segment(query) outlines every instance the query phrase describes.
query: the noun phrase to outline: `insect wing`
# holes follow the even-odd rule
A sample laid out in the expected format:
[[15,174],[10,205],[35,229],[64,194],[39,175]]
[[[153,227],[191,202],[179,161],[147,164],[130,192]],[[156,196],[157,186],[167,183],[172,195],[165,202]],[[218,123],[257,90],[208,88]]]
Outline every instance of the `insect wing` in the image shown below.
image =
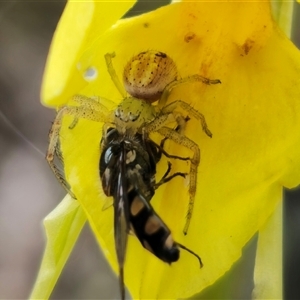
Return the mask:
[[124,276],[124,266],[126,251],[129,228],[129,217],[127,192],[128,186],[127,187],[126,170],[126,153],[124,148],[122,148],[116,168],[118,172],[116,187],[114,191],[114,229],[115,241],[117,256],[119,267],[119,280],[122,299],[125,299]]

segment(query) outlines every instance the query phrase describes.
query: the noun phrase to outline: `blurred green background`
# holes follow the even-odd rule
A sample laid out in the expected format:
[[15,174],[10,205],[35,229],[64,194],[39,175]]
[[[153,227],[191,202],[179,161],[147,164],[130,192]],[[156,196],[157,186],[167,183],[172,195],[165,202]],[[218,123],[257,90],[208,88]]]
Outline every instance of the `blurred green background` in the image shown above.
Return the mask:
[[[47,147],[48,132],[55,115],[54,111],[43,107],[40,103],[40,87],[47,54],[55,28],[65,6],[66,1],[40,1],[36,2],[18,1],[0,1],[0,8],[0,299],[24,299],[28,297],[38,271],[45,243],[45,239],[42,227],[43,218],[52,211],[64,196],[64,191],[58,184],[44,158]],[[119,298],[119,291],[116,278],[103,258],[88,226],[86,226],[52,295],[51,299],[112,299]],[[300,191],[286,191],[284,211],[285,216],[284,237],[284,287],[285,299],[300,299],[300,256],[299,252],[300,242]],[[231,299],[250,299],[253,282],[251,281],[254,264],[256,237],[245,247],[243,259],[234,265],[228,276],[219,281],[217,286],[226,286]],[[140,1],[127,16],[138,14],[168,3],[168,1]],[[300,5],[295,4],[295,12],[292,37],[296,45],[300,46]],[[202,299],[213,298],[223,298],[208,290],[202,294]]]

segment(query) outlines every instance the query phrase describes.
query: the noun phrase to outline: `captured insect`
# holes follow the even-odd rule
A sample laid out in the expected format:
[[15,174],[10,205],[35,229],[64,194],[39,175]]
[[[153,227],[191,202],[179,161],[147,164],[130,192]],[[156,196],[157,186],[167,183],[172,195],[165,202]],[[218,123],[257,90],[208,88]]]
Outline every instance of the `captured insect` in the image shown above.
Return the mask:
[[109,128],[102,138],[101,147],[101,156],[99,166],[103,189],[107,196],[113,196],[114,200],[114,234],[119,267],[119,273],[120,287],[122,299],[125,299],[124,276],[124,266],[128,232],[131,230],[140,241],[143,246],[164,262],[171,264],[179,259],[179,247],[194,255],[199,261],[201,267],[203,266],[201,258],[195,253],[181,244],[173,240],[169,228],[155,212],[150,203],[155,191],[160,185],[169,181],[177,176],[186,176],[182,173],[175,173],[168,176],[171,167],[170,164],[166,173],[157,184],[155,180],[156,164],[160,159],[162,153],[171,158],[187,160],[184,158],[168,155],[164,150],[150,139],[145,139],[142,134],[136,133],[134,137],[121,134],[114,128]]
[[[124,86],[120,82],[112,64],[113,54],[106,54],[105,58],[109,74],[123,98],[121,102],[113,112],[109,111],[101,102],[94,98],[77,95],[71,99],[79,105],[62,107],[58,112],[49,134],[49,145],[46,158],[54,173],[68,193],[75,197],[54,162],[55,153],[60,159],[61,155],[58,147],[59,135],[63,117],[68,114],[74,117],[74,121],[69,128],[73,128],[81,118],[104,123],[103,130],[103,138],[101,144],[100,173],[103,190],[107,196],[113,196],[114,202],[114,230],[116,249],[120,272],[120,283],[122,298],[125,299],[124,284],[124,273],[123,269],[125,258],[128,232],[131,228],[145,248],[162,260],[169,263],[176,261],[179,257],[179,248],[184,249],[196,256],[202,265],[200,257],[184,246],[173,241],[169,229],[155,212],[150,204],[156,188],[163,183],[167,182],[176,176],[183,176],[182,172],[168,176],[169,168],[160,182],[155,182],[156,165],[162,154],[174,159],[186,159],[169,155],[149,138],[151,132],[156,132],[193,152],[192,158],[185,158],[190,161],[189,181],[189,193],[190,197],[184,233],[187,233],[193,209],[197,180],[197,169],[200,162],[200,149],[196,143],[183,134],[186,124],[186,118],[175,109],[180,108],[187,112],[190,116],[200,121],[203,130],[211,138],[211,133],[207,126],[204,116],[184,101],[178,100],[166,105],[170,92],[180,84],[197,81],[207,84],[219,84],[220,80],[211,80],[196,74],[182,79],[178,79],[177,69],[173,60],[164,53],[155,51],[147,51],[134,56],[125,67],[123,76]],[[177,123],[177,129],[167,127],[172,122]],[[151,103],[158,101],[156,106]]]

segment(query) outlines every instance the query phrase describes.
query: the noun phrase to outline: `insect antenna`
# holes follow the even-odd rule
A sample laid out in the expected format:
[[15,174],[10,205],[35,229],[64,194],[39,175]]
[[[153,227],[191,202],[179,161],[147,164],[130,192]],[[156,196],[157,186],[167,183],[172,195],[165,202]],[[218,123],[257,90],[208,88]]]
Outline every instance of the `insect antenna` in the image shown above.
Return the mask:
[[179,246],[178,247],[185,250],[196,257],[199,261],[200,265],[200,268],[204,267],[203,266],[202,260],[201,259],[199,255],[198,255],[194,252],[188,248],[181,244],[177,242],[175,243]]

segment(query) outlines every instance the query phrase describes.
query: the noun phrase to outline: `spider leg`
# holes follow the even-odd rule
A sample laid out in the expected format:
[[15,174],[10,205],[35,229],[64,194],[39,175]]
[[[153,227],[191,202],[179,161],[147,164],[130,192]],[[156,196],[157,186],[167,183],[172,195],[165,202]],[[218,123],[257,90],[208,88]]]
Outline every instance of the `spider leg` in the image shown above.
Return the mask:
[[109,53],[105,54],[105,59],[107,67],[108,73],[109,73],[114,84],[120,93],[123,98],[126,98],[127,95],[125,90],[118,77],[112,63],[112,58],[116,57],[114,51],[113,53]]
[[[95,110],[93,111],[99,112],[105,115],[109,115],[109,110],[100,102],[106,102],[110,104],[114,104],[115,106],[115,103],[108,99],[101,97],[89,97],[82,95],[77,95],[79,94],[72,96],[72,100],[76,102],[81,107],[85,109]],[[74,116],[74,120],[72,122],[69,126],[69,129],[73,129],[77,124],[79,120],[79,116]]]
[[[65,106],[60,108],[53,123],[49,133],[49,144],[48,149],[46,155],[46,159],[50,167],[58,180],[63,187],[72,197],[76,199],[75,195],[71,192],[68,184],[64,177],[63,173],[56,165],[54,161],[55,155],[62,161],[63,159],[60,153],[59,148],[59,143],[60,131],[62,124],[63,116],[68,115],[72,116],[76,119],[84,118],[85,119],[98,122],[105,122],[108,118],[106,114],[108,110],[102,105],[98,106],[96,110],[91,107],[87,106]],[[73,121],[71,125],[75,122]]]
[[189,176],[190,174],[189,192],[190,198],[188,206],[188,209],[186,217],[186,222],[183,231],[186,235],[188,230],[193,211],[194,204],[196,191],[197,181],[197,169],[200,162],[200,149],[196,143],[187,137],[180,134],[174,130],[167,127],[163,127],[159,129],[158,128],[157,132],[166,137],[172,140],[176,143],[181,145],[193,151],[194,154],[191,160],[190,169]]
[[181,79],[175,80],[169,83],[165,88],[161,96],[158,104],[159,108],[163,108],[164,107],[171,92],[174,88],[182,84],[186,83],[197,82],[201,82],[208,85],[215,84],[219,84],[222,82],[218,79],[214,79],[212,80],[202,76],[195,74],[196,75],[189,76]]
[[151,122],[147,124],[143,130],[147,133],[153,132],[157,132],[164,136],[164,137],[172,140],[176,143],[181,145],[193,151],[194,153],[193,157],[189,159],[191,160],[190,169],[190,173],[189,193],[190,197],[186,219],[186,223],[184,227],[184,234],[187,234],[190,222],[192,216],[195,198],[197,182],[197,170],[200,163],[200,149],[198,145],[193,141],[187,137],[176,130],[164,126],[172,121],[176,121],[180,129],[181,127],[184,131],[185,123],[188,121],[178,112],[173,111],[178,107],[180,107],[186,111],[192,116],[201,121],[202,127],[206,134],[211,137],[212,135],[207,126],[204,116],[188,104],[180,100],[176,101],[171,103],[165,107],[163,109],[158,117]]

